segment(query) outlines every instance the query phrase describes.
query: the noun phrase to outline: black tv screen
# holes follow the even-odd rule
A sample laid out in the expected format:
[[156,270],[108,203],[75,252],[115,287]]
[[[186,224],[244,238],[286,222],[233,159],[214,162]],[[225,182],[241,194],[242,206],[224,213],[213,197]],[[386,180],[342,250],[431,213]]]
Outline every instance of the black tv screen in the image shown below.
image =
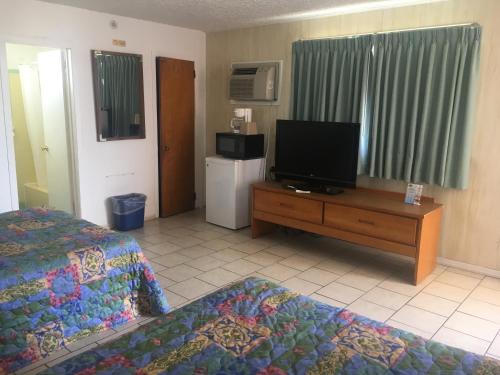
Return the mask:
[[286,120],[277,120],[276,131],[275,172],[277,179],[285,179],[305,181],[312,183],[344,187],[355,187],[356,183],[357,171],[360,125],[356,123],[344,123]]

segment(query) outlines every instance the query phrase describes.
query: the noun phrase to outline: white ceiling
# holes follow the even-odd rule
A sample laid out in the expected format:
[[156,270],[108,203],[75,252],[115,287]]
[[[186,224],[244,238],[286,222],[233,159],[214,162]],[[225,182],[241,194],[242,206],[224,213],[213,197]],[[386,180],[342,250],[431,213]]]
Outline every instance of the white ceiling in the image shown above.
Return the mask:
[[305,19],[335,15],[419,4],[446,0],[41,0],[48,2],[61,4],[113,14],[205,31],[209,32]]

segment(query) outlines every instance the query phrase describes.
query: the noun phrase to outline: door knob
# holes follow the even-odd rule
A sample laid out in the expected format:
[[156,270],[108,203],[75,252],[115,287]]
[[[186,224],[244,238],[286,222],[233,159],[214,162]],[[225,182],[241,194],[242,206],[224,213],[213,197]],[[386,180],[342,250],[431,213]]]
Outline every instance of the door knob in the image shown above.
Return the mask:
[[48,152],[49,151],[49,147],[45,145],[46,146],[41,146],[41,150],[44,151]]

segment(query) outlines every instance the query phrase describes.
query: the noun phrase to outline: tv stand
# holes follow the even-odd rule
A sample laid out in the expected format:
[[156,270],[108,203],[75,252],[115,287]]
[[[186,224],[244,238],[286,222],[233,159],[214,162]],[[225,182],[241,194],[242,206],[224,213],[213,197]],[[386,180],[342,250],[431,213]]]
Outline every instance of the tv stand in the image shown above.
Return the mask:
[[385,251],[407,256],[415,259],[414,284],[416,285],[432,272],[435,267],[439,241],[442,206],[434,202],[433,198],[423,197],[421,206],[408,205],[403,202],[404,194],[363,188],[345,189],[344,194],[330,195],[312,192],[308,194],[298,193],[292,190],[283,189],[281,184],[264,182],[252,185],[252,236],[255,238],[272,231],[276,224],[326,236]]
[[306,183],[295,183],[291,182],[282,184],[283,187],[290,190],[295,191],[295,190],[306,191],[331,195],[335,195],[343,193],[344,190],[340,188],[328,185],[317,185]]

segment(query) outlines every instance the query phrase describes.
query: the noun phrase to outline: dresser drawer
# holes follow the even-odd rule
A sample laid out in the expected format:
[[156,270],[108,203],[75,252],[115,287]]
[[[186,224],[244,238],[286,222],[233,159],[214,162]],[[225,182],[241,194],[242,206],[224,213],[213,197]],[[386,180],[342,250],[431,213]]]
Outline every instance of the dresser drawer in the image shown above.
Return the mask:
[[417,229],[417,220],[396,215],[387,214],[374,211],[360,209],[327,203],[326,202],[325,207],[324,224],[333,227],[346,230],[357,233],[388,240],[411,245],[416,245]]
[[254,209],[257,210],[270,213],[281,216],[319,224],[322,224],[323,212],[323,202],[319,201],[291,196],[287,194],[280,194],[257,189],[254,189]]

